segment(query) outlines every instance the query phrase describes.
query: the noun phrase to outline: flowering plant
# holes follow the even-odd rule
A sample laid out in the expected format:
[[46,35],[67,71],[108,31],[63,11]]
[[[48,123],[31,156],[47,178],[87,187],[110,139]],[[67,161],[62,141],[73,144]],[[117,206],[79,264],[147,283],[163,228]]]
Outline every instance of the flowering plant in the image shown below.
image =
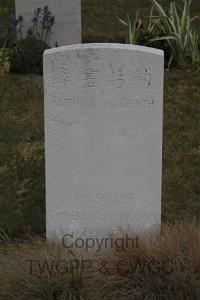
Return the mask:
[[48,44],[49,44],[51,32],[53,26],[55,22],[55,16],[52,15],[47,5],[43,9],[39,8],[36,9],[34,13],[34,18],[33,16],[32,22],[33,26],[29,28],[28,33],[28,35],[33,35],[42,40]]

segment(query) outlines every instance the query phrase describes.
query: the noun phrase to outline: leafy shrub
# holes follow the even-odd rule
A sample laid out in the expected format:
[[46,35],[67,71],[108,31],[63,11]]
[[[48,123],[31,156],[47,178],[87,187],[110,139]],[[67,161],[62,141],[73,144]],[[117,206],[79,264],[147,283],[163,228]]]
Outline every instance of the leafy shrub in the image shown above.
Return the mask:
[[150,0],[153,5],[149,16],[142,21],[139,16],[139,10],[137,9],[136,17],[131,20],[128,14],[127,21],[119,19],[120,22],[127,27],[126,42],[130,44],[135,44],[137,43],[146,46],[152,45],[150,46],[164,50],[168,68],[174,63],[179,67],[184,67],[188,61],[194,64],[198,62],[200,54],[199,47],[199,35],[193,22],[199,17],[191,17],[190,8],[192,1],[188,0],[184,0],[184,5],[183,9],[178,10],[175,2],[171,2],[169,13],[166,13],[160,4],[155,0]]
[[[149,41],[151,42],[164,41],[166,42],[170,51],[170,57],[168,63],[168,68],[173,61],[180,67],[184,67],[187,60],[189,59],[193,64],[197,61],[199,54],[199,36],[195,27],[193,24],[194,20],[198,17],[191,17],[190,12],[191,0],[184,0],[184,6],[180,14],[177,9],[175,1],[170,3],[170,9],[168,15],[164,10],[159,3],[155,0],[151,0],[153,7],[150,17],[150,22],[148,30],[155,37]],[[154,16],[154,11],[157,16]]]
[[43,54],[45,49],[49,48],[50,37],[51,35],[51,30],[55,22],[55,18],[48,9],[48,5],[43,8],[37,8],[34,13],[32,21],[32,25],[27,32],[26,36],[24,35],[23,28],[25,21],[21,15],[16,19],[14,15],[12,15],[8,18],[6,30],[0,38],[0,47],[4,49],[4,48],[13,49],[13,54],[10,62],[10,56],[7,55],[8,51],[6,51],[6,56],[4,51],[0,51],[0,74],[3,74],[9,72],[11,66],[11,71],[19,73],[35,73],[42,74],[42,60]]
[[43,64],[42,59],[45,49],[49,48],[46,42],[43,41],[38,39],[34,36],[29,36],[26,38],[18,41],[18,42],[14,50],[14,52],[11,61],[12,67],[12,71],[19,73],[33,73],[42,74],[43,70]]
[[16,33],[18,37],[18,40],[16,44],[11,62],[12,64],[12,71],[19,73],[33,73],[42,74],[43,70],[42,65],[43,65],[42,60],[43,54],[45,50],[49,48],[49,44],[52,26],[53,26],[55,21],[55,17],[51,13],[46,5],[43,9],[39,8],[35,10],[33,19],[32,20],[32,27],[30,27],[25,38],[23,36],[23,28],[24,20],[22,16],[19,16],[11,25],[16,28]]
[[137,10],[136,14],[134,19],[132,21],[128,13],[127,17],[127,21],[121,20],[123,19],[118,18],[121,23],[125,26],[127,27],[126,43],[132,44],[136,44],[138,42],[138,38],[140,31],[142,27],[142,22],[140,18],[139,17],[139,10]]
[[[126,36],[126,43],[136,45],[136,44],[141,45],[148,47],[149,47],[149,40],[152,40],[154,37],[150,29],[151,23],[151,17],[150,20],[147,25],[140,17],[139,9],[137,9],[135,17],[131,19],[129,14],[127,14],[127,19],[125,20],[118,18],[119,22],[126,27],[127,31]],[[170,50],[168,45],[166,41],[162,40],[158,40],[154,41],[151,41],[151,46],[158,49],[165,51],[165,61],[168,61],[170,57]],[[165,63],[166,65],[167,67],[167,63]]]

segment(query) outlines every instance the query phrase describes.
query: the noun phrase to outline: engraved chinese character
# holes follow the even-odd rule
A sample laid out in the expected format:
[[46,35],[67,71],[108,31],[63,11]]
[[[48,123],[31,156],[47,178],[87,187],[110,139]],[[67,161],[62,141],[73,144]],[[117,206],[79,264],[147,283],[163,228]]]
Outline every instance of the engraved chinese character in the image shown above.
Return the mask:
[[137,84],[142,86],[146,89],[149,88],[149,87],[151,83],[151,75],[146,68],[144,71],[138,70],[137,69],[133,78],[133,81]]
[[148,109],[149,108],[150,109],[154,107],[154,100],[150,99],[143,99],[141,100],[143,103],[143,107]]
[[58,70],[56,70],[55,75],[56,73],[55,77],[55,81],[57,81],[59,83],[63,83],[64,85],[68,82],[71,82],[72,80],[72,76],[69,70],[69,69],[64,66],[60,66]]
[[87,67],[82,73],[81,71],[82,83],[83,81],[82,87],[85,88],[93,88],[98,86],[97,81],[97,75],[99,71],[97,70],[93,67]]
[[85,107],[88,108],[96,108],[96,106],[95,99],[85,99]]
[[109,69],[108,81],[112,86],[113,87],[121,88],[123,84],[124,80],[124,74],[123,65],[122,65],[118,67],[114,67],[112,63],[110,63],[109,65],[108,63]]
[[120,108],[132,109],[136,108],[136,101],[132,99],[124,98],[122,99],[120,99]]

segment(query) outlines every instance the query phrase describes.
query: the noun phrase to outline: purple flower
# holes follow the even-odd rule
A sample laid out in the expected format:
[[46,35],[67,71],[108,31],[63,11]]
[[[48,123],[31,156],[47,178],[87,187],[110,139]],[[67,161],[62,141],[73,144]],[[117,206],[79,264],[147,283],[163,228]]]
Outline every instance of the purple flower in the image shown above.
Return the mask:
[[37,17],[35,15],[34,18],[32,20],[33,23],[37,23],[38,21]]
[[19,15],[18,20],[19,23],[23,22],[24,20],[22,15]]
[[27,36],[32,36],[33,35],[33,31],[31,27],[30,27],[27,32]]
[[45,6],[43,10],[45,12],[43,13],[48,13],[49,9],[48,11],[48,6]]
[[15,16],[11,15],[8,19],[8,31],[13,31],[16,27],[18,23],[18,22],[15,18]]
[[55,16],[53,16],[50,18],[50,22],[51,26],[53,26],[55,22]]

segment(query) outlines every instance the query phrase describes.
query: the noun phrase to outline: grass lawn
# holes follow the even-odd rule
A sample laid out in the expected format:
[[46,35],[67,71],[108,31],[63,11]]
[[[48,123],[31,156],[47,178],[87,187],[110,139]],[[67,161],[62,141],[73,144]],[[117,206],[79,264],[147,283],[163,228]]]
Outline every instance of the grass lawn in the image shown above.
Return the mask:
[[0,79],[1,94],[0,103],[0,208],[0,228],[4,228],[9,235],[14,235],[18,233],[23,229],[24,233],[34,230],[35,233],[44,231],[44,189],[44,145],[43,112],[42,77],[32,76],[23,76],[10,74]]
[[[43,77],[31,75],[27,76],[11,74],[0,78],[0,208],[0,225],[11,237],[26,232],[42,233],[45,229],[44,209],[45,203],[44,156],[43,104]],[[184,72],[178,70],[165,73],[164,132],[163,157],[163,185],[162,212],[164,221],[174,220],[187,214],[196,220],[200,219],[200,195],[199,174],[200,152],[200,104],[199,97],[200,91],[199,82],[200,78],[199,74],[188,70]],[[113,41],[118,42],[124,40],[124,30],[116,20],[116,16],[123,17],[136,1],[126,0],[82,0],[83,22],[83,41]],[[0,15],[4,15],[13,10],[13,1],[0,0]],[[195,15],[200,12],[200,0],[194,0],[193,11]],[[148,9],[149,1],[141,1],[143,15]],[[4,9],[9,2],[9,10]]]

